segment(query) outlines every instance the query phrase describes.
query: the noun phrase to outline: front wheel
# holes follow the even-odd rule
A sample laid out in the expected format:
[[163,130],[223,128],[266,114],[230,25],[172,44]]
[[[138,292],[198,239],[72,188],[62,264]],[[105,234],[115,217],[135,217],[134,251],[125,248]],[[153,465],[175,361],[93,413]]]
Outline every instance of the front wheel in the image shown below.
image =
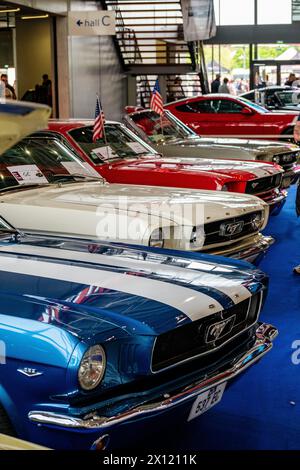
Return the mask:
[[0,405],[0,434],[4,434],[9,436],[16,437],[16,433],[4,409]]

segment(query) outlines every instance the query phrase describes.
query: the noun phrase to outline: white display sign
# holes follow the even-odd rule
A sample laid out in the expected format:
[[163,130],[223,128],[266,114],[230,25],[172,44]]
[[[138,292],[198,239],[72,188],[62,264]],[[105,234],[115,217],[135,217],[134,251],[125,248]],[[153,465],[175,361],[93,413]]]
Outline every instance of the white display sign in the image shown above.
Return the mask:
[[103,160],[103,161],[108,160],[112,158],[114,158],[118,156],[110,146],[105,146],[97,148],[96,148],[92,150],[93,155],[94,154]]
[[138,142],[127,142],[127,146],[128,146],[137,154],[145,153],[148,152],[146,148],[141,144]]
[[70,36],[91,36],[114,35],[116,34],[116,26],[115,11],[84,11],[77,12],[73,11],[68,13],[69,33]]
[[60,162],[71,175],[77,175],[75,174],[86,176],[95,176],[99,178],[100,180],[100,176],[97,171],[86,162],[82,162],[78,163],[76,161],[70,162],[71,161],[67,161],[63,162]]
[[43,174],[39,168],[35,165],[21,165],[17,166],[6,167],[20,185],[27,184],[41,184],[48,183],[48,181]]

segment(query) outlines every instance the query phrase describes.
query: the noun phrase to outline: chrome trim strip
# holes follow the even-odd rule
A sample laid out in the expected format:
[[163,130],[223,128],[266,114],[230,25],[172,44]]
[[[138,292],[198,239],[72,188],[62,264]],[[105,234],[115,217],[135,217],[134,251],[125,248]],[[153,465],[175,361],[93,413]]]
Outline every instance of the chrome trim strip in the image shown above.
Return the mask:
[[[269,236],[264,236],[260,233],[258,239],[256,239],[254,243],[248,245],[248,246],[240,248],[235,246],[234,249],[231,245],[227,245],[228,248],[226,250],[226,245],[215,247],[208,250],[201,250],[201,253],[206,254],[218,255],[223,256],[232,257],[236,259],[245,259],[243,260],[253,259],[269,249],[269,248],[275,241],[273,237]],[[248,237],[252,239],[252,236]]]
[[82,418],[75,417],[46,411],[33,411],[29,412],[28,417],[30,421],[41,424],[75,429],[91,429],[100,430],[117,425],[121,423],[143,418],[148,414],[153,415],[166,411],[175,406],[180,405],[195,397],[212,387],[234,378],[263,357],[273,347],[272,342],[278,333],[277,329],[271,325],[267,324],[261,324],[256,331],[256,341],[252,348],[246,353],[233,365],[224,372],[204,378],[199,382],[193,383],[183,389],[172,396],[162,396],[154,403],[146,403],[112,417],[103,416],[99,416],[96,411]]

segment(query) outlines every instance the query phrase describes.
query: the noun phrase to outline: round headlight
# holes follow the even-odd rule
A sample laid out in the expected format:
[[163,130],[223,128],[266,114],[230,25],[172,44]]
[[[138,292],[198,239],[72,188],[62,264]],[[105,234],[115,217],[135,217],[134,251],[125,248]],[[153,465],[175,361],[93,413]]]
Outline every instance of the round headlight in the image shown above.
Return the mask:
[[278,156],[274,156],[273,158],[273,162],[278,163],[279,165],[280,161],[280,157]]
[[163,248],[164,246],[165,241],[163,235],[163,229],[161,228],[157,228],[159,229],[154,230],[151,235],[149,241],[149,245],[150,247]]
[[200,250],[199,249],[203,248],[205,241],[205,234],[204,227],[202,226],[196,226],[198,227],[194,227],[192,232],[190,240],[191,248]]
[[78,374],[78,378],[80,386],[85,390],[92,390],[96,388],[99,384],[103,378],[105,372],[106,366],[106,357],[104,349],[100,345],[96,345],[89,348],[85,353],[82,359],[79,369]]
[[262,227],[264,220],[262,214],[258,213],[253,215],[251,220],[251,224],[254,230],[258,230]]

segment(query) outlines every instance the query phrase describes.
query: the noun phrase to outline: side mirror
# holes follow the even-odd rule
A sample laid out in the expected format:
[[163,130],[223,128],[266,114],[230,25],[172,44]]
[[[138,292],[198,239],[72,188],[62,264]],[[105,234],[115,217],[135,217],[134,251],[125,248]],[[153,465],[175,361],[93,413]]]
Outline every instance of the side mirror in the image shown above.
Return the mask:
[[241,110],[241,114],[251,116],[249,115],[253,115],[253,111],[249,108],[245,107]]

